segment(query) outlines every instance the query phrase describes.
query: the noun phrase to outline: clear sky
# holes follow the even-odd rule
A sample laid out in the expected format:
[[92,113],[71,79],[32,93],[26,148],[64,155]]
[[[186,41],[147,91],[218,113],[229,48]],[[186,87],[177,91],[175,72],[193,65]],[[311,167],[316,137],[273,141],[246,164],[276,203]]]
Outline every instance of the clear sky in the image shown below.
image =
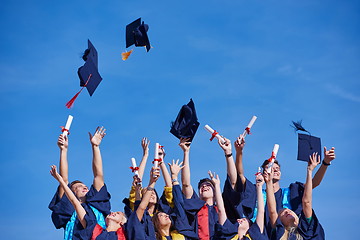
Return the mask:
[[[297,137],[290,125],[292,120],[303,120],[303,124],[313,135],[321,137],[323,146],[336,147],[337,157],[329,168],[321,185],[313,191],[313,206],[325,230],[327,239],[356,239],[359,215],[360,182],[357,175],[360,107],[360,1],[233,1],[226,0],[190,1],[65,1],[34,1],[4,0],[0,7],[1,40],[0,69],[1,73],[0,103],[2,134],[0,169],[1,189],[0,212],[0,230],[4,239],[62,239],[63,230],[56,230],[52,224],[48,205],[58,184],[49,174],[50,164],[58,164],[59,152],[56,142],[69,113],[75,117],[71,128],[69,155],[70,180],[80,179],[90,186],[92,180],[91,161],[92,155],[87,133],[100,125],[106,126],[107,134],[101,146],[104,163],[105,180],[112,195],[112,210],[123,210],[121,200],[127,196],[131,183],[130,158],[135,157],[139,162],[142,152],[140,143],[142,136],[151,139],[150,158],[153,158],[154,143],[158,142],[166,147],[166,161],[183,157],[177,139],[169,133],[171,121],[175,120],[180,107],[193,98],[201,125],[191,147],[192,184],[207,175],[209,169],[218,172],[223,183],[226,175],[225,159],[222,151],[216,142],[210,142],[203,125],[208,124],[233,141],[241,133],[253,115],[258,116],[244,151],[244,165],[247,177],[253,181],[253,174],[264,159],[268,158],[275,143],[280,145],[278,159],[282,165],[282,186],[286,188],[292,181],[305,181],[306,163],[297,161]],[[91,98],[84,90],[70,110],[64,105],[80,88],[76,70],[84,63],[80,56],[87,47],[87,39],[91,40],[99,53],[99,71],[104,80]],[[125,25],[140,17],[149,25],[149,35],[152,48],[147,54],[143,48],[137,48],[126,62],[121,60],[121,54],[125,49]],[[157,188],[161,189],[163,182],[159,181]]]

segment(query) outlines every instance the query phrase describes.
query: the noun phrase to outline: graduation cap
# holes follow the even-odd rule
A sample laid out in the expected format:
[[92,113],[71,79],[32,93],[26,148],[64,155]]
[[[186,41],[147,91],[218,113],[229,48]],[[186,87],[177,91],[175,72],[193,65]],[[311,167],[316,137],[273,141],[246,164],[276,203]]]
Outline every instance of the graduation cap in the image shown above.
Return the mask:
[[85,51],[82,57],[85,62],[85,64],[78,69],[78,74],[80,81],[81,90],[66,104],[67,109],[72,107],[74,102],[83,89],[85,87],[86,87],[90,96],[92,96],[94,92],[102,80],[102,78],[99,73],[98,70],[98,57],[97,52],[95,48],[90,41],[89,39],[88,42],[88,47]]
[[[149,27],[148,25],[141,21],[141,18],[138,18],[138,19],[134,21],[126,26],[126,48],[130,47],[130,46],[134,45],[137,47],[146,47],[147,53],[151,48],[150,44],[149,39],[147,34]],[[122,60],[126,60],[132,52],[133,50],[128,51],[130,52],[126,52],[122,53]]]
[[302,125],[302,121],[300,121],[296,122],[292,121],[293,125],[292,127],[296,130],[294,132],[301,131],[309,133],[307,134],[298,133],[298,154],[297,159],[299,160],[308,162],[309,160],[309,156],[316,152],[321,156],[321,139],[317,137],[311,135],[311,133],[305,129]]
[[183,105],[175,121],[171,123],[171,127],[170,132],[175,136],[180,139],[181,138],[190,138],[189,142],[190,140],[191,142],[194,137],[196,132],[200,124],[198,121],[195,108],[194,103],[192,99],[191,98],[189,102],[187,105]]

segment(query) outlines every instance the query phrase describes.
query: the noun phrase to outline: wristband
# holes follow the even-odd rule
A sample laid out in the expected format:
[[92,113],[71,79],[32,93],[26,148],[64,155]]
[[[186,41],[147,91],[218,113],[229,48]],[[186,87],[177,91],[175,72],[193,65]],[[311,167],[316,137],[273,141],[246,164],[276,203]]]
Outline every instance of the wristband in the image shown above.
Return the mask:
[[178,182],[178,179],[172,179],[172,183],[177,182]]
[[147,189],[149,191],[154,191],[155,189],[151,187],[148,186]]
[[322,164],[326,166],[330,166],[331,165],[331,161],[330,163],[326,163],[323,159]]
[[225,154],[225,157],[231,157],[232,155],[232,153],[228,154]]

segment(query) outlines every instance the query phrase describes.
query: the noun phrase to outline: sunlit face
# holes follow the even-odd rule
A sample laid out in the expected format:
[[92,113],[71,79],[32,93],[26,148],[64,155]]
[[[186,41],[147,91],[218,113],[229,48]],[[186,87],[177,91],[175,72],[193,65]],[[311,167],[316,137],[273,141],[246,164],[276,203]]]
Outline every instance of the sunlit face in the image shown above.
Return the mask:
[[157,202],[157,197],[155,191],[152,191],[149,203],[151,203],[156,204]]
[[158,221],[160,226],[166,226],[171,225],[171,220],[168,214],[162,212],[158,214],[157,213]]
[[238,230],[240,230],[244,232],[248,231],[248,230],[250,227],[249,220],[246,218],[240,218],[242,219],[237,219],[238,224],[239,222]]
[[203,182],[200,186],[199,190],[199,194],[201,199],[213,198],[214,196],[214,191],[212,185],[208,182]]
[[76,197],[80,199],[80,198],[85,197],[86,193],[90,190],[88,188],[85,184],[81,183],[76,183],[72,185],[71,189],[74,193]]
[[126,218],[124,213],[119,211],[120,212],[111,212],[108,216],[107,214],[106,221],[108,224],[108,221],[115,221],[117,223],[121,225],[123,225],[127,222],[127,218]]
[[293,227],[298,225],[299,218],[298,217],[292,210],[285,208],[280,210],[278,215],[280,220],[285,227]]

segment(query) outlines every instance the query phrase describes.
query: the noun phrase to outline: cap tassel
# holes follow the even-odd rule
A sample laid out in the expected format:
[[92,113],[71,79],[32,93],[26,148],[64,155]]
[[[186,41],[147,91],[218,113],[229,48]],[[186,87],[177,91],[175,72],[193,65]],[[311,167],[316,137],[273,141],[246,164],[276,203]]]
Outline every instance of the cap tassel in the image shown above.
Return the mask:
[[132,48],[129,52],[125,51],[126,52],[121,53],[122,57],[122,61],[123,59],[124,61],[128,59],[128,58],[131,54],[133,51],[133,50]]
[[310,132],[305,129],[302,125],[302,120],[296,122],[292,121],[293,125],[290,125],[295,129],[295,133],[297,131],[301,131],[308,132],[310,135]]
[[79,92],[75,94],[73,98],[67,102],[65,106],[69,109],[73,106],[74,102],[78,96],[86,86],[90,79],[92,75],[91,73],[88,78],[88,79],[84,85],[80,90]]

